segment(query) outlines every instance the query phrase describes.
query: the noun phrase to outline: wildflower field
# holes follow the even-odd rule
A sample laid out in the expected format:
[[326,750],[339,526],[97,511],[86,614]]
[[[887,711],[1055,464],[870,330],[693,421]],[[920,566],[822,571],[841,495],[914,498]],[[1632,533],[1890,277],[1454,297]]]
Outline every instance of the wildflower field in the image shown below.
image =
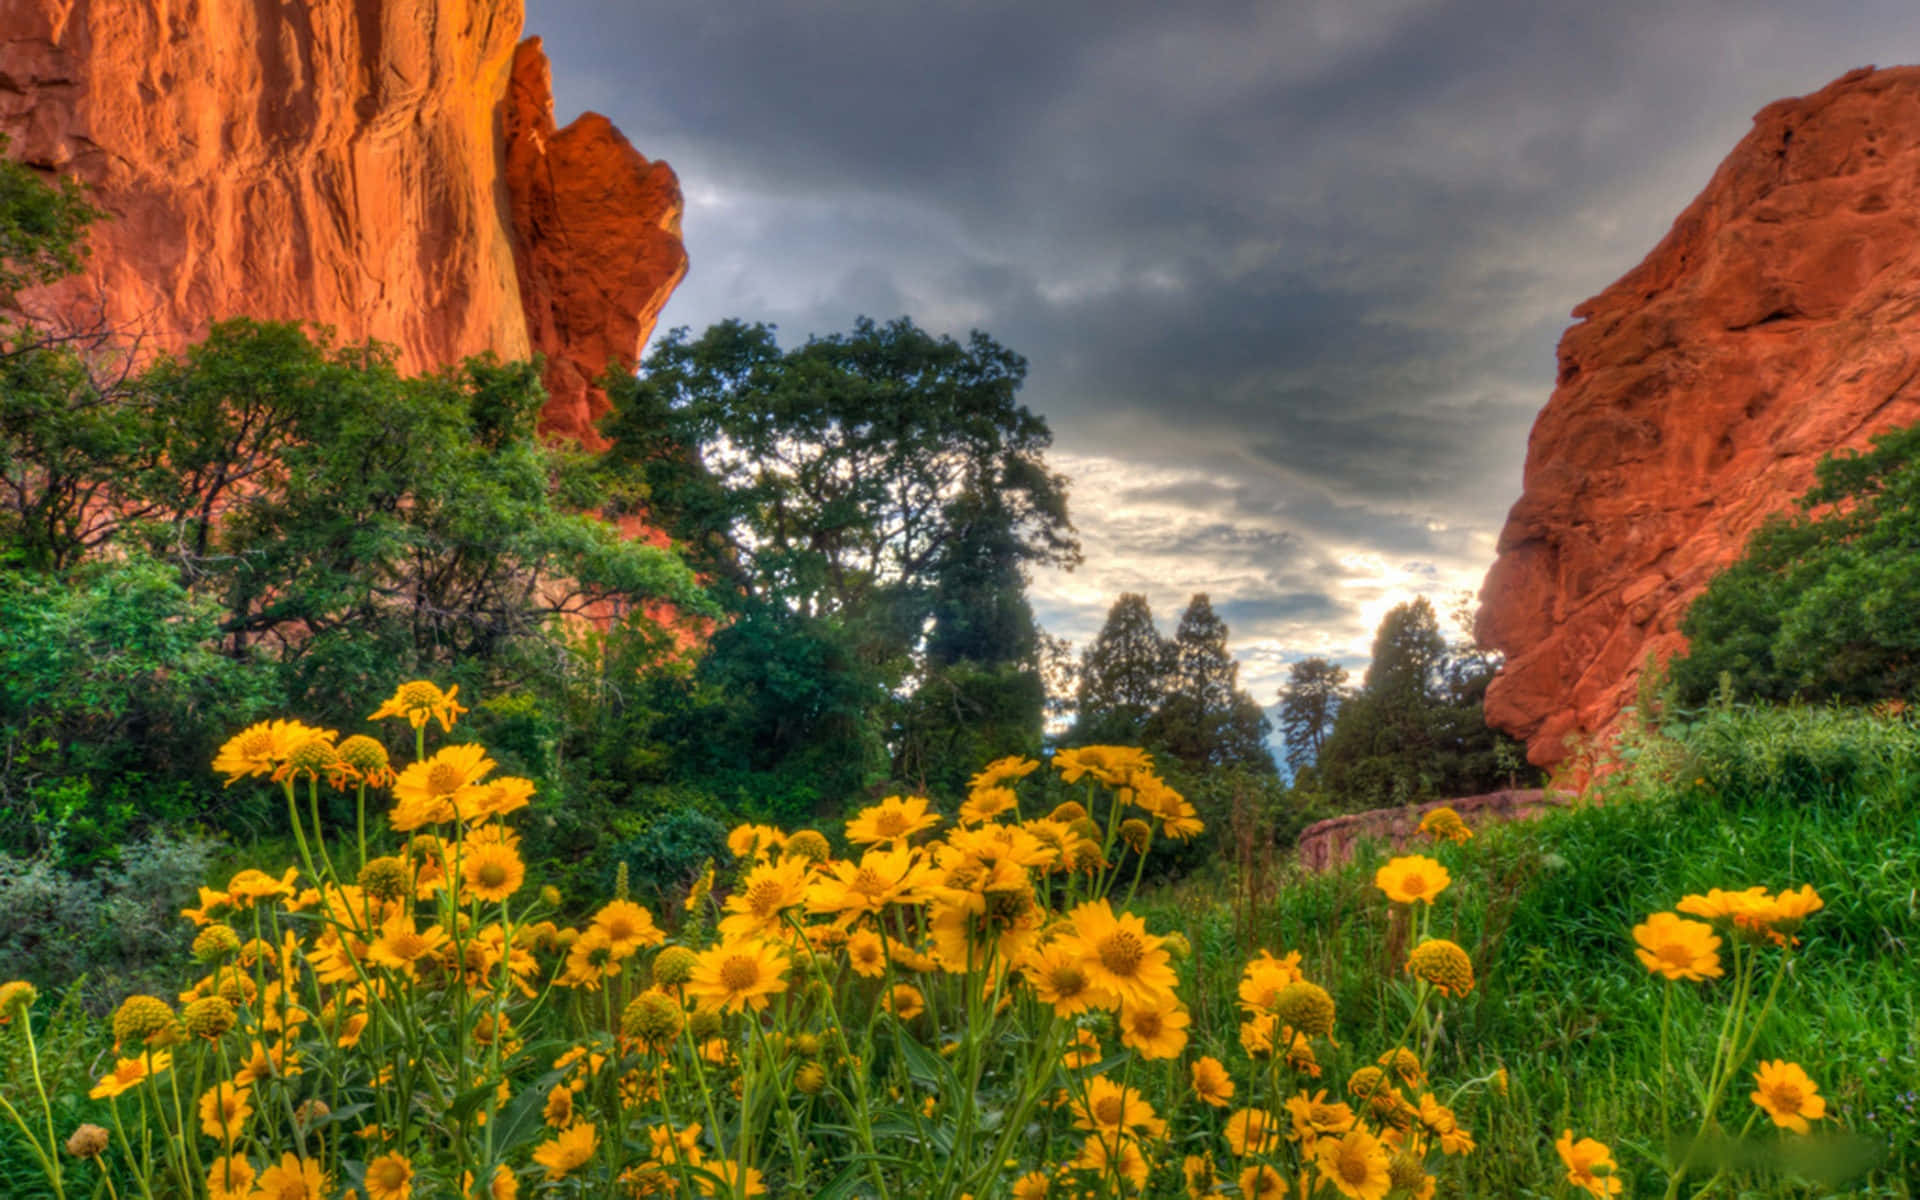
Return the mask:
[[[1240,901],[1255,882],[1222,871],[1166,888],[1141,886],[1155,848],[1199,833],[1199,817],[1138,749],[1093,746],[985,764],[963,797],[888,796],[834,829],[737,828],[721,861],[687,894],[652,910],[627,895],[561,896],[523,858],[515,823],[538,818],[541,796],[460,735],[458,694],[408,683],[354,736],[280,720],[237,731],[212,766],[284,813],[294,862],[255,863],[200,888],[177,992],[126,997],[103,1022],[26,979],[0,982],[0,1195],[274,1200],[465,1196],[1262,1197],[1910,1195],[1920,1164],[1920,967],[1920,740],[1905,719],[1806,711],[1710,713],[1680,737],[1639,742],[1599,803],[1526,824],[1472,831],[1444,808],[1423,824],[1424,843],[1315,878],[1284,878],[1256,905]],[[351,821],[322,822],[325,789],[353,797]]]

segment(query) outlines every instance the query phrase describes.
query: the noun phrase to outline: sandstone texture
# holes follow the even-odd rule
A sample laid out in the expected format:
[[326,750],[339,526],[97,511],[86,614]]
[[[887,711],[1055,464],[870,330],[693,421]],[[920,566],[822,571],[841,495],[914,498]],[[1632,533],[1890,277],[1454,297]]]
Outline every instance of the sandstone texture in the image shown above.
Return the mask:
[[1523,483],[1481,594],[1478,636],[1508,658],[1485,698],[1488,722],[1526,740],[1536,765],[1579,767],[1573,745],[1603,745],[1631,706],[1643,665],[1685,648],[1678,622],[1711,577],[1738,557],[1754,529],[1809,487],[1817,460],[1840,447],[1864,447],[1875,433],[1920,419],[1920,68],[1853,71],[1815,94],[1770,104],[1660,244],[1627,275],[1579,308],[1558,349],[1558,383],[1531,434]]
[[1494,822],[1529,818],[1570,804],[1566,796],[1537,789],[1513,789],[1480,795],[1349,814],[1317,822],[1300,832],[1295,857],[1306,868],[1320,873],[1350,861],[1358,841],[1386,841],[1398,852],[1427,842],[1418,831],[1419,822],[1428,812],[1441,807],[1452,807],[1469,827],[1478,828]]
[[0,0],[0,126],[16,159],[85,181],[107,217],[93,227],[87,273],[29,299],[29,306],[79,325],[98,318],[156,348],[178,349],[227,316],[306,320],[332,327],[341,340],[379,339],[395,346],[406,369],[425,370],[489,349],[503,357],[548,356],[549,431],[593,442],[589,422],[606,404],[590,384],[610,362],[633,362],[686,262],[678,237],[681,197],[671,169],[641,157],[605,119],[591,114],[555,130],[546,64],[536,39],[522,45],[520,0],[188,0]]

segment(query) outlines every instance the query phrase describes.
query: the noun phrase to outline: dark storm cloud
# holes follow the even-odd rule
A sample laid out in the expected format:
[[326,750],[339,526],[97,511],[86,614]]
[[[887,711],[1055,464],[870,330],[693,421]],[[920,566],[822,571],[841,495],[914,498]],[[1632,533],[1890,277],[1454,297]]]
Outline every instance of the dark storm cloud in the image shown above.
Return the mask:
[[1252,671],[1273,674],[1302,653],[1362,654],[1379,614],[1415,590],[1441,597],[1476,583],[1518,484],[1527,427],[1553,385],[1553,345],[1570,309],[1641,258],[1769,99],[1814,90],[1853,65],[1913,59],[1914,12],[1907,0],[1808,5],[1798,0],[1302,0],[1176,5],[1108,0],[917,5],[886,0],[784,3],[529,0],[528,31],[546,37],[562,119],[583,107],[608,112],[643,152],[674,164],[689,200],[684,229],[693,267],[663,320],[698,327],[728,315],[777,322],[786,340],[903,312],[943,333],[982,327],[1032,362],[1025,401],[1048,418],[1069,466],[1090,563],[1074,577],[1038,580],[1039,611],[1058,630],[1084,638],[1119,589],[1147,590],[1169,627],[1191,591],[1210,591]]

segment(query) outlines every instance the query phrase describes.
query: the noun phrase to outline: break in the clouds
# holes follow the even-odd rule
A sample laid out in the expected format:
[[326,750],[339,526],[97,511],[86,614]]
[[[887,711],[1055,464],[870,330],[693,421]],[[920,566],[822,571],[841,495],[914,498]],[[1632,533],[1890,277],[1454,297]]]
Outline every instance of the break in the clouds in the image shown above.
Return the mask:
[[1174,5],[1117,0],[922,5],[883,0],[528,1],[527,30],[546,39],[561,120],[584,108],[608,113],[643,152],[675,166],[688,201],[683,230],[693,266],[662,321],[699,328],[728,316],[776,323],[786,341],[905,313],[935,332],[982,329],[1031,360],[1024,400],[1051,422],[1088,558],[1081,571],[1036,579],[1036,605],[1051,631],[1084,641],[1119,591],[1145,591],[1169,630],[1190,593],[1207,591],[1229,622],[1250,684],[1269,702],[1291,660],[1317,652],[1358,664],[1382,613],[1418,593],[1446,602],[1478,584],[1519,483],[1528,427],[1553,386],[1553,349],[1571,307],[1631,267],[1655,242],[1768,100],[1814,90],[1854,65],[1914,59],[1912,0],[1806,3],[1802,0],[1297,0]]

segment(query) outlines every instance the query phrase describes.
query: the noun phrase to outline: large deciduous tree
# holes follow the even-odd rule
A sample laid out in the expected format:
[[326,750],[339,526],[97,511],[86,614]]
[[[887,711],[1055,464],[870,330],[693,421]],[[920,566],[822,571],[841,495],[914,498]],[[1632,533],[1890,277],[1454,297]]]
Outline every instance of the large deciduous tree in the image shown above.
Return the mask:
[[[851,330],[782,350],[770,326],[723,321],[695,339],[678,329],[657,344],[637,378],[610,381],[616,411],[603,428],[615,445],[606,459],[607,494],[668,533],[711,580],[734,617],[714,638],[700,671],[766,703],[733,704],[726,720],[742,745],[787,744],[807,772],[775,787],[791,797],[846,798],[887,769],[916,782],[951,777],[959,759],[1034,747],[1040,725],[1039,640],[1024,593],[1027,572],[1037,565],[1072,566],[1080,554],[1066,510],[1066,481],[1045,463],[1050,434],[1044,421],[1016,401],[1026,362],[978,331],[964,343],[926,333],[904,318],[882,325],[863,318]],[[850,711],[860,719],[824,727],[804,714]],[[767,637],[815,647],[804,657],[772,648]]]

